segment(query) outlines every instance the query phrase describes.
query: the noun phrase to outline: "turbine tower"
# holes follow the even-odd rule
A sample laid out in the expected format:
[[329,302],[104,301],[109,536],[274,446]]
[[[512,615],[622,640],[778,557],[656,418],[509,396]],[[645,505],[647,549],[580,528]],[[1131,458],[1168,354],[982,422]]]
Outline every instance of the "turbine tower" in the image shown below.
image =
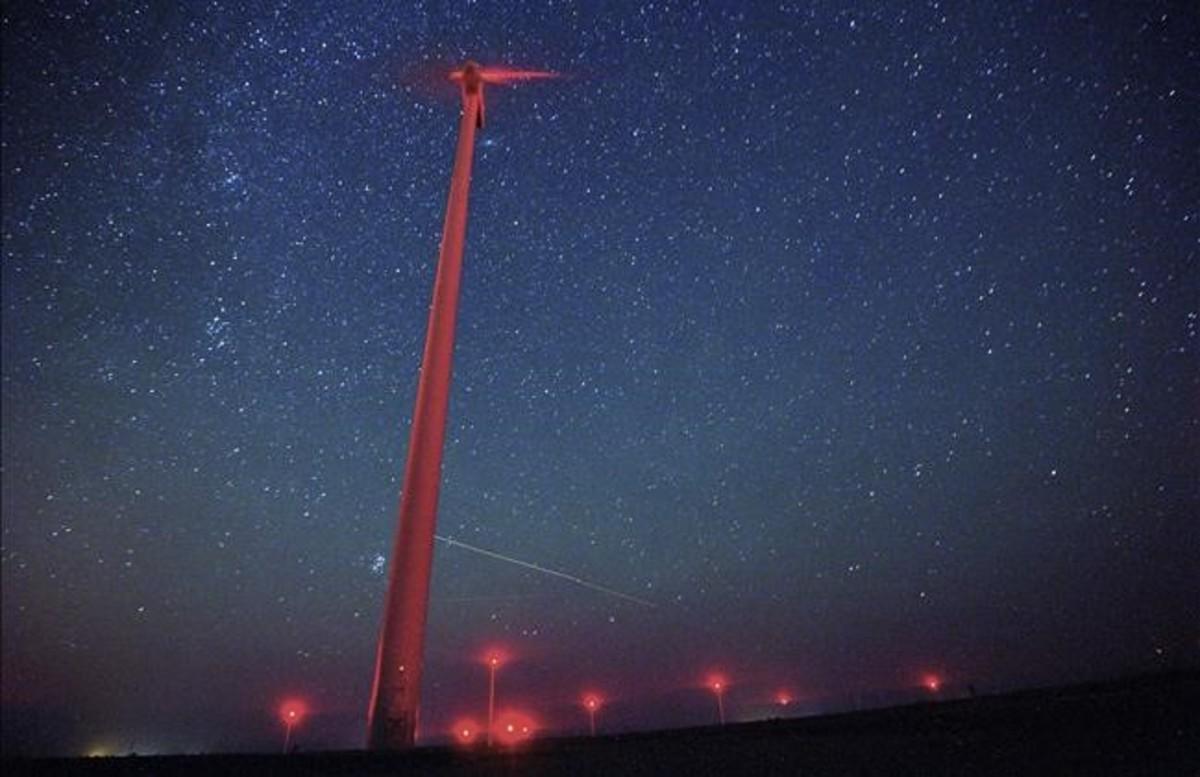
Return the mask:
[[461,86],[462,114],[417,391],[390,570],[368,714],[367,746],[374,751],[410,748],[415,742],[419,705],[425,631],[457,311],[475,133],[484,124],[483,84],[553,77],[551,72],[482,68],[472,61],[449,76]]

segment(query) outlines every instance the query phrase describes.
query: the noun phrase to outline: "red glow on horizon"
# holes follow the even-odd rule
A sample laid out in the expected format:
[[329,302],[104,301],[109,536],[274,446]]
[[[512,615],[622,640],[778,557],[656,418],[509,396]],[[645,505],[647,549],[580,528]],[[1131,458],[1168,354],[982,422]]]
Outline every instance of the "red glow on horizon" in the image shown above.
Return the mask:
[[292,698],[288,699],[281,703],[278,711],[282,722],[288,725],[298,724],[309,711],[305,702],[301,700]]
[[929,674],[924,675],[921,682],[922,686],[932,693],[936,693],[940,691],[943,683],[942,679],[936,674],[929,673]]
[[513,747],[533,738],[537,731],[538,725],[535,719],[530,715],[522,711],[509,709],[502,712],[497,716],[494,734],[495,741],[504,746]]
[[785,690],[781,690],[776,694],[775,701],[781,706],[787,706],[791,704],[793,700],[792,694]]

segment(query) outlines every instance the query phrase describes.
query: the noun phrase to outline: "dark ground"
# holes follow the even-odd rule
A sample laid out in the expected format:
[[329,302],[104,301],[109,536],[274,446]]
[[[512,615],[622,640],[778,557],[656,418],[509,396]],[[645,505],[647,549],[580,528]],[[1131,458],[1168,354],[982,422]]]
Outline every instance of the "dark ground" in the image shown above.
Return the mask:
[[788,719],[714,727],[620,735],[590,739],[549,739],[532,743],[518,751],[492,753],[429,748],[395,756],[345,752],[290,755],[231,755],[30,760],[5,760],[4,775],[303,775],[421,775],[455,777],[470,775],[789,775],[1200,775],[1200,672],[1187,672],[1101,684],[1032,691],[815,718]]

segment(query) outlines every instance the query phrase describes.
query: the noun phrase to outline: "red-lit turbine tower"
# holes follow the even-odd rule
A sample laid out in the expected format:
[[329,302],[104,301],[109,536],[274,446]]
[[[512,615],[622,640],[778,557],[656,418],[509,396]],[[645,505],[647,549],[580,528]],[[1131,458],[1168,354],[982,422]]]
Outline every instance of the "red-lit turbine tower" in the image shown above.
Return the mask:
[[387,750],[411,747],[415,741],[419,704],[425,630],[452,361],[475,132],[484,125],[483,84],[551,77],[553,73],[481,68],[471,61],[450,77],[461,84],[462,114],[415,404],[399,512],[368,715],[368,749]]

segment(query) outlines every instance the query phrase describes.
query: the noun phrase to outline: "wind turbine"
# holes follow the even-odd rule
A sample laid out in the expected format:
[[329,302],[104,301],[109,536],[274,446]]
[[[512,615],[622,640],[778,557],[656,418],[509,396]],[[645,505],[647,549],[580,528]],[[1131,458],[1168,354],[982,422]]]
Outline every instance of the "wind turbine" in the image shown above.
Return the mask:
[[461,88],[462,114],[421,365],[390,570],[368,714],[367,747],[375,751],[409,748],[415,743],[419,705],[425,631],[454,341],[475,134],[484,124],[484,86],[555,77],[554,73],[506,68],[485,68],[471,61],[449,75]]

